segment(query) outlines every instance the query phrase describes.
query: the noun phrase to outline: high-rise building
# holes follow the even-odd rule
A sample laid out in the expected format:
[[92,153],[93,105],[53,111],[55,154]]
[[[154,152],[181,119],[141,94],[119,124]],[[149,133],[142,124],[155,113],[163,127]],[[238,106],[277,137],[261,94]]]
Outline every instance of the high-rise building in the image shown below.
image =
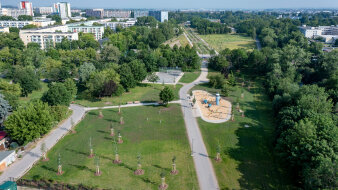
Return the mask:
[[64,2],[58,2],[60,3],[55,3],[53,6],[53,12],[59,14],[61,18],[70,18],[71,16],[71,12],[70,3]]
[[131,11],[125,10],[107,10],[105,11],[104,12],[104,17],[108,17],[123,18],[130,18],[131,16]]
[[37,7],[39,8],[35,8],[35,11],[40,14],[47,15],[54,13],[53,12],[53,7]]
[[16,18],[21,15],[30,15],[28,14],[26,9],[17,9],[5,8],[1,8],[0,11],[0,15],[3,16],[10,16]]
[[149,16],[149,11],[140,10],[137,10],[133,11],[133,18],[144,17],[145,16]]
[[26,14],[30,16],[34,16],[33,7],[31,2],[27,1],[21,1],[19,4],[19,9],[21,9],[26,10]]
[[168,20],[168,11],[149,11],[149,16],[151,16],[156,17],[154,18],[161,22],[169,21]]
[[87,9],[86,11],[86,15],[90,17],[103,18],[104,14],[104,9]]

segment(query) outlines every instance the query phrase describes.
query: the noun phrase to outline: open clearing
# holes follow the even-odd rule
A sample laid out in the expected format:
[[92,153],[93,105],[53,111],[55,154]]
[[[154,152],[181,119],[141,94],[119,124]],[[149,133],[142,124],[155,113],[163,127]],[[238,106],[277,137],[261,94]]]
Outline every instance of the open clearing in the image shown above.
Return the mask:
[[[190,150],[180,106],[175,103],[166,108],[159,106],[150,106],[123,108],[122,113],[125,122],[124,126],[119,124],[120,116],[117,109],[103,110],[104,119],[98,117],[99,111],[95,111],[89,112],[85,118],[76,127],[76,133],[67,135],[49,151],[48,156],[51,159],[47,162],[40,162],[29,171],[23,178],[26,179],[47,179],[72,184],[82,184],[93,187],[112,189],[126,189],[127,184],[129,189],[157,189],[161,181],[160,176],[161,171],[166,173],[166,181],[170,189],[198,189],[198,184],[193,162],[190,154]],[[113,164],[115,147],[111,136],[109,127],[112,122],[116,133],[120,131],[124,142],[118,145],[118,150],[122,164]],[[102,174],[101,176],[94,176],[95,170],[94,158],[89,158],[89,138],[92,138],[94,153],[100,157],[100,167]],[[146,174],[137,176],[133,173],[137,166],[137,156],[139,152],[142,156],[141,163]],[[178,175],[170,175],[172,161],[171,160],[174,155],[177,157],[176,164],[179,171]],[[64,174],[60,176],[56,175],[57,169],[57,158],[60,153],[63,168]]]
[[237,34],[212,34],[208,35],[198,35],[203,39],[213,48],[217,51],[219,52],[225,49],[226,48],[233,49],[242,48],[250,50],[255,48],[255,42],[252,38],[244,36]]
[[[79,92],[76,100],[75,103],[83,106],[90,107],[100,107],[114,105],[125,104],[128,102],[138,101],[145,102],[156,102],[160,101],[159,96],[160,91],[164,88],[162,84],[140,84],[134,88],[130,89],[130,92],[126,92],[121,95],[122,96],[117,97],[113,96],[114,97],[104,97],[100,99],[91,98],[85,91]],[[176,85],[165,85],[172,89],[175,97],[174,100],[178,100],[179,99],[178,92],[182,85],[178,84]]]

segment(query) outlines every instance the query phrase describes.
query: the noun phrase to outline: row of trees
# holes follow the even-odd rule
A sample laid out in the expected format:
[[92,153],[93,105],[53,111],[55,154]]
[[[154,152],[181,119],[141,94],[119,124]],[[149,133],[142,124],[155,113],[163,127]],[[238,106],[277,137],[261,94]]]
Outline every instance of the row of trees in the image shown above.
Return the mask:
[[191,19],[191,26],[192,28],[196,28],[198,33],[203,35],[208,34],[223,34],[230,33],[231,31],[231,29],[226,25],[222,23],[218,23],[212,22],[207,19],[203,19],[198,17],[195,17]]
[[[337,105],[338,79],[338,51],[333,51],[325,54],[322,50],[322,45],[318,43],[308,43],[307,39],[299,32],[297,28],[299,21],[294,21],[287,19],[279,20],[249,20],[238,24],[239,30],[243,30],[249,34],[253,31],[257,32],[258,36],[262,43],[263,48],[262,51],[254,51],[248,54],[241,56],[242,60],[242,64],[228,65],[245,70],[249,69],[259,75],[263,75],[266,79],[265,84],[268,94],[273,100],[273,106],[278,125],[276,129],[276,150],[278,154],[297,174],[299,180],[304,188],[311,189],[336,189],[338,185],[336,174],[338,170],[337,164],[338,154]],[[227,59],[228,62],[235,63],[231,59]]]
[[338,185],[336,173],[338,169],[337,165],[338,153],[338,119],[336,114],[338,110],[337,96],[338,88],[338,50],[327,53],[322,51],[323,44],[310,42],[298,31],[299,21],[287,19],[251,19],[237,24],[237,30],[259,38],[263,47],[262,51],[255,50],[249,53],[242,49],[228,50],[221,51],[219,55],[211,58],[209,65],[212,69],[219,71],[223,74],[210,77],[210,84],[217,88],[221,88],[225,78],[231,79],[231,70],[249,71],[251,75],[265,78],[265,85],[267,93],[273,101],[273,108],[277,122],[275,143],[276,151],[280,157],[293,171],[297,171],[298,179],[303,188],[312,189],[336,189]]
[[16,20],[14,17],[8,16],[3,16],[5,15],[1,16],[0,15],[0,20],[3,21],[16,21],[14,20],[23,21],[32,21],[33,19],[33,17],[28,15],[19,15]]

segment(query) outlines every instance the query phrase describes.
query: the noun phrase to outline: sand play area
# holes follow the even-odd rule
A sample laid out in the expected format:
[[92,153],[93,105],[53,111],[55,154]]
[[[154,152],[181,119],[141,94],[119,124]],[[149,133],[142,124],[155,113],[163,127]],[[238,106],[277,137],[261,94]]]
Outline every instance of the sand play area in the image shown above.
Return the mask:
[[[216,105],[216,95],[211,94],[205,91],[198,90],[194,90],[196,91],[193,91],[193,97],[195,97],[196,101],[196,108],[199,109],[202,119],[209,122],[224,122],[229,120],[231,116],[232,105],[229,101],[221,97],[219,103],[219,105]],[[207,100],[207,103],[205,103],[205,100]]]

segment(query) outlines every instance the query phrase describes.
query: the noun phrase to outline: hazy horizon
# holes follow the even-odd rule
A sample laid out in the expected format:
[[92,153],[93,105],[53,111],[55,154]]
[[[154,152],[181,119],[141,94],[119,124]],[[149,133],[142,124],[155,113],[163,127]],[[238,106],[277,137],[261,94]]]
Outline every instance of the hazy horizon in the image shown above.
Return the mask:
[[[190,9],[271,9],[284,8],[288,9],[311,8],[315,8],[322,9],[320,8],[333,9],[338,8],[338,0],[324,0],[320,1],[316,0],[283,0],[285,1],[277,0],[239,0],[235,1],[225,0],[210,0],[206,1],[196,0],[172,0],[168,1],[160,0],[145,0],[141,1],[137,0],[126,0],[122,1],[114,0],[97,0],[93,1],[85,0],[67,0],[63,1],[71,3],[71,7],[82,8],[98,8],[115,9],[113,8],[122,9]],[[33,3],[33,7],[50,6],[54,3],[59,2],[64,2],[61,0],[29,0]],[[8,5],[17,6],[20,0],[0,0],[1,5]]]

